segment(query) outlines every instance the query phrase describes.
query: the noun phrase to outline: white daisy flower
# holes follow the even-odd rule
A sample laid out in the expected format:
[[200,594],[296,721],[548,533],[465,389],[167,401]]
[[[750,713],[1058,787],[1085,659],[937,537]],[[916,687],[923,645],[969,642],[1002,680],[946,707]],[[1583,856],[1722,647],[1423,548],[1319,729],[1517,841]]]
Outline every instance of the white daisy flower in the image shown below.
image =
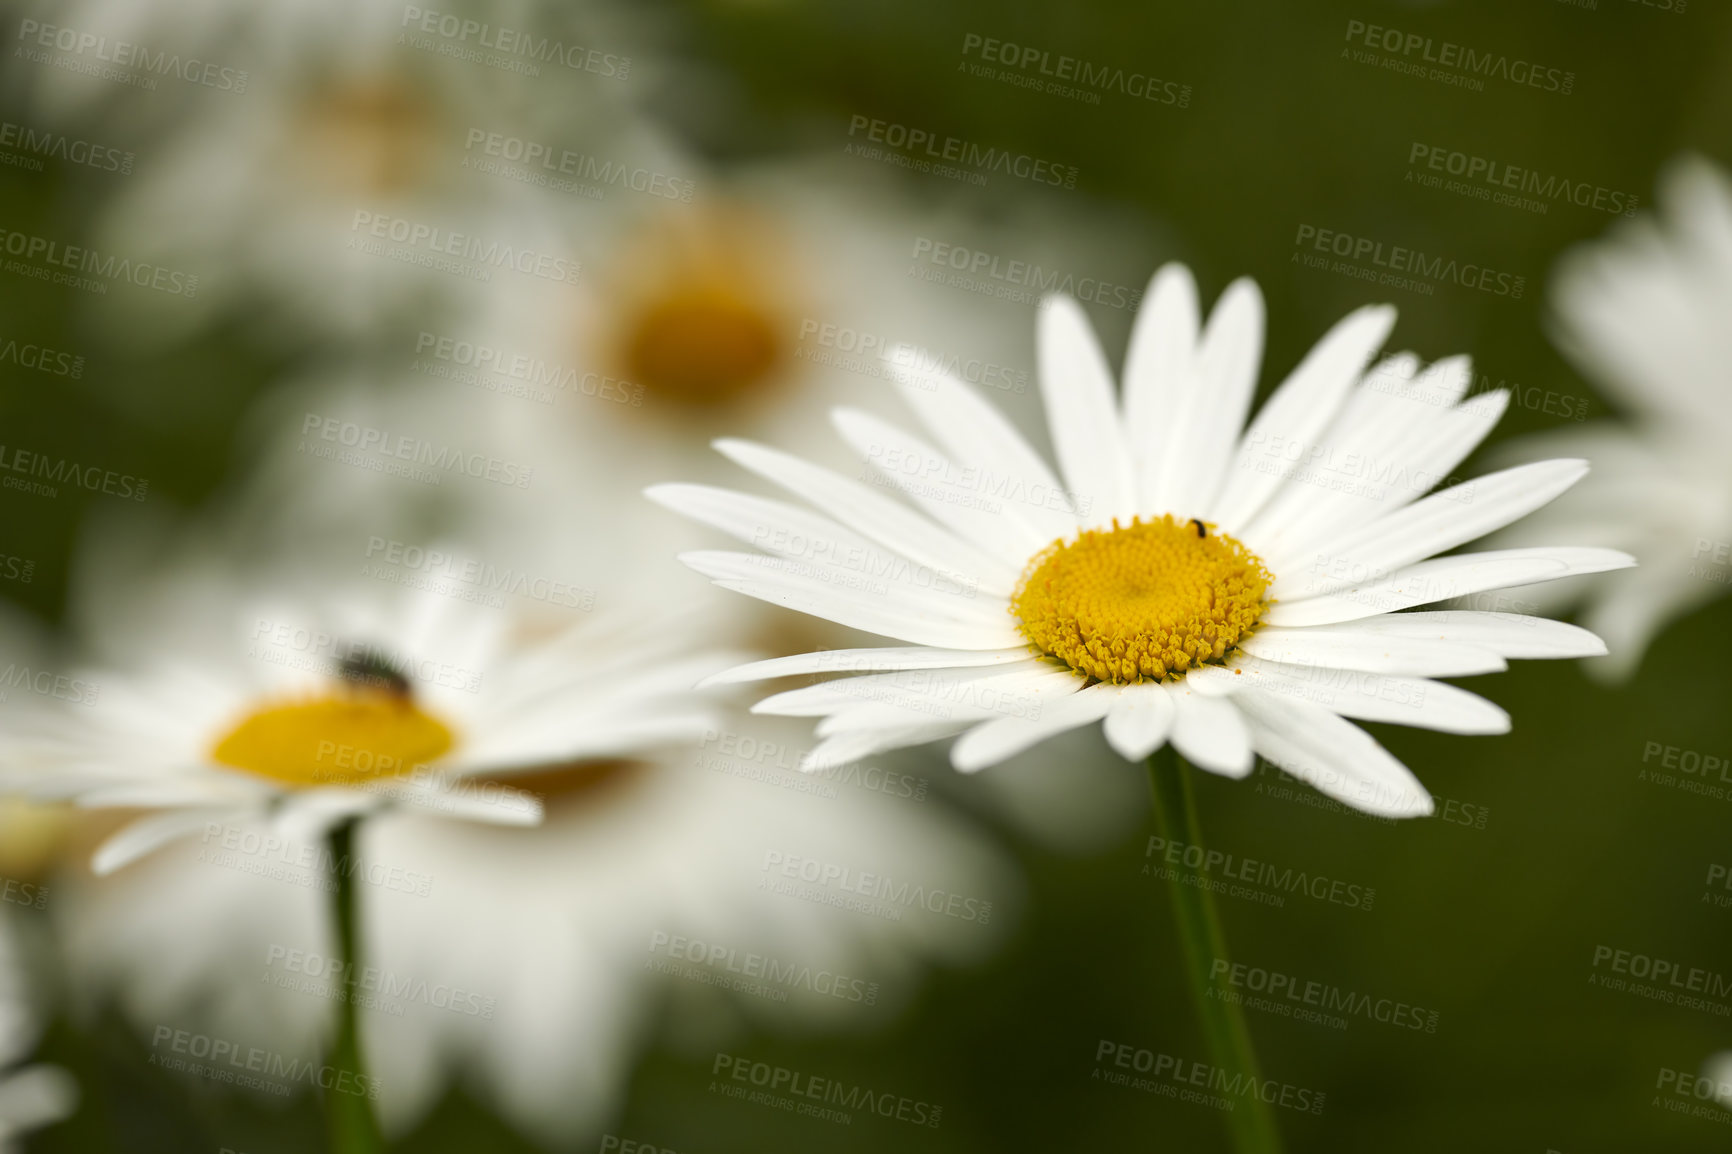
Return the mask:
[[[307,599],[273,581],[253,581],[212,557],[195,553],[146,588],[121,592],[86,616],[101,662],[71,675],[88,690],[75,699],[47,697],[0,741],[10,785],[37,798],[72,798],[85,807],[138,807],[157,811],[124,827],[97,850],[93,868],[106,874],[168,842],[222,823],[266,816],[283,835],[311,839],[345,818],[395,806],[498,824],[534,825],[542,813],[533,795],[497,781],[502,776],[687,741],[714,725],[690,683],[731,660],[726,652],[694,650],[675,617],[634,623],[601,618],[538,640],[514,637],[507,617],[463,598],[390,586]],[[86,570],[136,573],[136,563],[114,571],[98,551]]]
[[[520,280],[545,293],[582,278],[582,268],[565,258],[549,195],[523,180],[481,171],[531,147],[620,165],[649,145],[624,143],[614,109],[627,86],[613,79],[544,62],[535,76],[462,58],[474,44],[417,30],[414,12],[432,12],[437,24],[454,13],[372,0],[362,3],[212,0],[193,9],[173,4],[118,5],[98,0],[60,18],[116,42],[192,44],[248,63],[245,91],[212,93],[184,108],[148,147],[100,220],[99,246],[197,278],[196,290],[182,295],[136,294],[115,301],[140,338],[162,339],[220,314],[257,326],[264,338],[302,348],[302,329],[352,340],[473,308],[499,281]],[[454,26],[496,37],[526,28],[509,7],[479,4]],[[538,29],[533,43],[575,44],[586,38],[569,28],[561,33]],[[43,85],[88,78],[43,66]],[[529,180],[547,174],[535,165],[516,167]]]
[[1732,394],[1724,381],[1732,343],[1723,318],[1732,299],[1732,186],[1708,161],[1690,156],[1675,162],[1658,183],[1659,216],[1621,222],[1606,239],[1581,246],[1562,259],[1553,283],[1553,339],[1582,372],[1626,410],[1631,420],[1538,434],[1500,447],[1509,461],[1557,454],[1592,455],[1597,471],[1584,485],[1500,538],[1513,545],[1576,541],[1625,549],[1640,560],[1641,568],[1542,589],[1543,601],[1585,600],[1584,623],[1607,640],[1611,653],[1587,668],[1603,678],[1628,677],[1665,623],[1723,595],[1732,583],[1732,464],[1724,448],[1732,432]]
[[[794,773],[803,725],[697,706],[692,681],[739,658],[692,652],[691,638],[712,632],[653,607],[610,606],[642,624],[628,631],[593,620],[523,653],[523,664],[490,663],[482,686],[520,670],[543,690],[501,728],[473,731],[505,748],[476,762],[466,780],[480,791],[532,791],[546,819],[533,829],[455,820],[404,805],[370,817],[355,833],[361,957],[370,974],[358,1023],[384,1127],[396,1135],[416,1126],[456,1081],[486,1099],[518,1128],[564,1145],[617,1110],[634,1066],[671,1001],[697,1020],[799,1030],[864,1028],[884,1022],[912,994],[926,965],[976,960],[997,943],[1017,897],[1004,859],[939,802],[859,788],[812,789],[813,779]],[[306,988],[339,952],[328,911],[329,856],[311,823],[280,820],[290,796],[272,808],[187,810],[190,835],[111,875],[74,867],[55,879],[51,907],[82,1006],[115,1002],[147,1037],[167,1024],[310,1061],[326,1051],[334,1022],[329,996]],[[114,538],[82,559],[72,605],[81,628],[100,639],[108,667],[131,668],[126,655],[175,653],[183,667],[227,639],[230,619],[242,621],[249,649],[261,610],[223,608],[249,585],[197,553],[162,568]],[[765,855],[770,852],[892,874],[933,892],[994,904],[993,916],[971,920],[914,908],[879,917],[765,891]],[[784,1003],[769,998],[724,966],[695,967],[670,955],[674,940],[725,944],[820,985],[839,976],[881,986],[869,1004],[796,988]],[[190,717],[220,714],[186,693],[161,709]],[[243,710],[254,697],[204,677],[197,683]],[[234,680],[251,675],[245,659],[222,666]],[[561,672],[564,663],[608,676],[608,680]],[[468,620],[468,605],[446,611],[447,624]],[[668,687],[659,699],[638,691],[650,681]],[[455,734],[473,725],[441,711]],[[439,709],[416,685],[418,706]]]
[[[1203,325],[1191,273],[1174,263],[1156,273],[1130,338],[1122,403],[1094,334],[1073,300],[1049,297],[1038,318],[1040,378],[1059,474],[974,389],[939,372],[897,382],[937,445],[854,409],[834,412],[835,427],[872,470],[868,484],[758,444],[722,439],[719,451],[817,509],[706,486],[668,484],[648,490],[654,500],[758,546],[764,553],[701,552],[682,559],[728,589],[908,643],[906,647],[819,652],[747,665],[716,680],[741,681],[826,672],[864,673],[768,697],[758,711],[820,718],[812,768],[959,734],[950,757],[959,770],[979,770],[1061,732],[1103,720],[1107,740],[1125,758],[1141,759],[1168,742],[1198,766],[1233,777],[1250,773],[1255,753],[1366,812],[1408,817],[1431,812],[1431,798],[1409,771],[1347,717],[1467,733],[1504,733],[1510,718],[1491,702],[1436,679],[1503,670],[1506,657],[1576,657],[1604,651],[1589,632],[1546,619],[1482,612],[1398,612],[1452,597],[1633,564],[1626,554],[1596,548],[1537,548],[1438,556],[1543,506],[1587,472],[1579,459],[1528,465],[1421,496],[1431,478],[1446,476],[1485,437],[1508,398],[1500,392],[1457,404],[1472,379],[1466,357],[1424,368],[1408,353],[1364,370],[1395,322],[1389,306],[1361,307],[1332,328],[1245,426],[1261,357],[1263,300],[1249,279],[1231,284]],[[1320,452],[1386,459],[1405,470],[1406,483],[1338,486],[1309,474]]]

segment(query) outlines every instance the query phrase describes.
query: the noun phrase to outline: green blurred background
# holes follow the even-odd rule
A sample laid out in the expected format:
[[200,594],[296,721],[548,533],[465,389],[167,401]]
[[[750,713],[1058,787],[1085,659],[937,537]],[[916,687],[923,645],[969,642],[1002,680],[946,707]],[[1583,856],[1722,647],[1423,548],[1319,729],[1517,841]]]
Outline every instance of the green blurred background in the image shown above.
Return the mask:
[[[1407,183],[1409,148],[1421,141],[1651,197],[1655,173],[1680,149],[1732,157],[1732,7],[1700,1],[1681,14],[1631,0],[1393,3],[1079,3],[762,2],[650,5],[675,65],[705,75],[711,98],[656,109],[695,150],[724,164],[807,149],[839,153],[856,112],[1076,164],[1079,196],[1143,213],[1172,247],[1147,257],[1189,261],[1209,299],[1236,275],[1254,275],[1269,300],[1265,389],[1335,318],[1366,300],[1393,299],[1402,309],[1394,343],[1428,358],[1469,351],[1485,377],[1587,399],[1589,420],[1614,412],[1545,340],[1545,281],[1557,255],[1617,218],[1560,203],[1541,216]],[[1356,1020],[1345,1030],[1250,1013],[1266,1074],[1328,1094],[1320,1117],[1276,1111],[1293,1151],[1706,1151],[1732,1148],[1725,1123],[1671,1114],[1655,1105],[1659,1069],[1694,1071],[1707,1053],[1732,1046],[1732,1021],[1590,986],[1593,950],[1601,944],[1732,971],[1732,913],[1703,899],[1710,864],[1732,862],[1731,805],[1639,779],[1648,742],[1732,756],[1732,601],[1671,624],[1628,687],[1607,691],[1567,663],[1524,663],[1479,687],[1515,715],[1513,734],[1475,739],[1371,727],[1438,794],[1484,811],[1483,829],[1435,819],[1394,826],[1269,795],[1273,772],[1245,784],[1200,782],[1204,830],[1217,847],[1376,888],[1372,912],[1290,899],[1285,908],[1223,902],[1234,954],[1257,964],[1438,1011],[1435,1035]],[[770,1063],[898,1088],[944,1106],[943,1126],[931,1132],[867,1116],[846,1127],[810,1122],[707,1094],[708,1066],[665,1052],[644,1061],[615,1132],[683,1152],[1225,1150],[1217,1114],[1092,1080],[1101,1039],[1202,1059],[1162,885],[1142,875],[1144,834],[1086,856],[1045,851],[1004,828],[1029,881],[1024,914],[1008,947],[982,968],[934,974],[909,1013],[875,1034],[798,1041],[758,1036],[733,1049]],[[0,327],[88,357],[78,381],[0,369],[0,439],[150,478],[153,498],[193,509],[214,500],[240,473],[235,434],[249,401],[297,357],[224,332],[141,358],[86,322],[82,295],[0,275]],[[31,1140],[34,1151],[318,1149],[319,1115],[310,1100],[274,1110],[156,1073],[117,1021],[86,1032],[57,1022],[42,1053],[76,1072],[87,1099],[79,1118]],[[1390,292],[1293,263],[1296,229],[1303,223],[1420,246],[1526,276],[1520,301],[1444,285],[1432,296]],[[1395,27],[1575,72],[1569,96],[1494,82],[1474,93],[1343,59],[1349,20]],[[1109,94],[1091,106],[960,72],[970,33],[1172,78],[1193,89],[1183,110]],[[33,580],[5,594],[50,624],[59,618],[73,539],[99,496],[72,490],[51,501],[0,490],[6,552],[36,561]],[[9,229],[81,237],[105,192],[102,181],[0,169],[0,217]],[[458,1094],[397,1149],[416,1152],[533,1149]],[[1561,424],[1541,407],[1513,406],[1492,441]],[[1129,315],[1095,309],[1111,358],[1121,356]],[[905,760],[957,793],[968,789],[926,753]],[[1094,735],[1062,747],[1051,768],[1105,751]],[[997,183],[974,193],[982,215],[999,210]]]

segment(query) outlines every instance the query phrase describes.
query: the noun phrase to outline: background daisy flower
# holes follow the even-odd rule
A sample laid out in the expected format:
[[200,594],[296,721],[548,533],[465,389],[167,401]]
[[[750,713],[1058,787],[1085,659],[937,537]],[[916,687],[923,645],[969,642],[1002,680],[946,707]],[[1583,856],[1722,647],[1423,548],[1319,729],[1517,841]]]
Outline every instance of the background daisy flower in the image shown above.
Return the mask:
[[282,577],[249,576],[208,548],[192,548],[145,589],[121,539],[97,540],[85,571],[96,588],[83,610],[100,658],[73,678],[89,689],[73,697],[48,698],[6,735],[1,755],[15,787],[37,797],[72,798],[85,807],[139,807],[154,812],[120,829],[94,856],[97,873],[110,872],[170,841],[227,821],[267,815],[275,828],[305,841],[353,816],[400,804],[447,816],[514,825],[539,822],[540,806],[530,794],[493,778],[687,740],[713,726],[690,684],[730,661],[728,652],[693,650],[675,618],[653,623],[593,620],[544,638],[514,638],[507,617],[469,599],[387,585],[365,590],[329,586],[311,598]]
[[1732,470],[1725,447],[1732,434],[1732,394],[1725,377],[1732,350],[1724,319],[1732,294],[1732,190],[1724,174],[1699,156],[1676,160],[1659,181],[1658,213],[1619,223],[1604,239],[1577,247],[1559,262],[1552,286],[1553,340],[1581,372],[1625,410],[1629,419],[1537,434],[1500,447],[1500,458],[1514,462],[1557,454],[1589,456],[1595,463],[1595,474],[1564,498],[1500,536],[1500,542],[1517,546],[1575,541],[1627,550],[1641,561],[1640,567],[1534,590],[1541,604],[1583,603],[1583,622],[1606,639],[1611,652],[1586,666],[1599,677],[1618,680],[1634,672],[1654,637],[1671,621],[1725,594],[1732,579]]

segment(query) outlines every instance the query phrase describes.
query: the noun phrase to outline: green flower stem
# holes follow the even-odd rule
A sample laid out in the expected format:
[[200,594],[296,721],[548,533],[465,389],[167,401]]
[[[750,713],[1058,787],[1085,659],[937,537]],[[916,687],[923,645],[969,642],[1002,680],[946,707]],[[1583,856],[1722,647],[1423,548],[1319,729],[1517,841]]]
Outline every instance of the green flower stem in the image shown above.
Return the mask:
[[332,1154],[380,1154],[386,1146],[371,1106],[372,1081],[366,1074],[358,1030],[355,1002],[356,986],[355,976],[361,960],[357,929],[357,897],[353,854],[358,818],[348,818],[332,828],[327,837],[332,864],[333,905],[344,986],[343,996],[338,999],[338,1032],[328,1060],[335,1073],[325,1099]]
[[[1251,1039],[1240,1005],[1223,1001],[1213,989],[1209,972],[1215,960],[1228,958],[1223,931],[1206,875],[1201,868],[1187,865],[1181,860],[1170,877],[1170,893],[1196,1010],[1212,1063],[1230,1079],[1243,1075],[1261,1080]],[[1203,844],[1188,766],[1169,744],[1150,757],[1148,766],[1158,833],[1169,842],[1202,848]],[[1270,1110],[1257,1094],[1239,1097],[1233,1110],[1224,1114],[1235,1154],[1278,1154],[1282,1145]]]

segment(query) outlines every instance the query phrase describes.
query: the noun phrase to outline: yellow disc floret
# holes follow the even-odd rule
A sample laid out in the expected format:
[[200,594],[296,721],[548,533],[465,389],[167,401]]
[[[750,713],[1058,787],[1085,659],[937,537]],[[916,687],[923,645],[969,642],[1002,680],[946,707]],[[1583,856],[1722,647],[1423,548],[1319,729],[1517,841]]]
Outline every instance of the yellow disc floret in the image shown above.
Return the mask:
[[402,694],[361,690],[345,690],[326,696],[266,704],[242,719],[214,748],[211,756],[218,762],[292,787],[348,785],[408,774],[449,752],[455,741],[452,730]]
[[1169,514],[1153,520],[1135,519],[1128,525],[1082,531],[1073,541],[1058,540],[1031,560],[1010,604],[1024,635],[1042,652],[1101,682],[1126,683],[1176,678],[1202,663],[1221,660],[1257,622],[1266,608],[1265,594],[1272,578],[1260,559],[1234,538],[1211,530],[1202,521],[1179,521]]

